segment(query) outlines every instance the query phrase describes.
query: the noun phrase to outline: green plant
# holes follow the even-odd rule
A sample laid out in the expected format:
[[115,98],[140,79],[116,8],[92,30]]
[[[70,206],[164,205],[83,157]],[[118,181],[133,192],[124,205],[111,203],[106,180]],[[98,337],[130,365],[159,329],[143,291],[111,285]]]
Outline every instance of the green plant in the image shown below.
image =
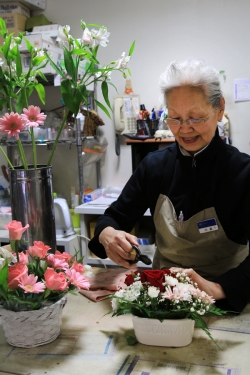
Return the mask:
[[[129,50],[128,56],[123,52],[120,58],[102,66],[98,60],[97,55],[100,46],[106,47],[108,43],[108,38],[110,34],[104,26],[93,24],[87,24],[81,20],[81,25],[83,32],[81,39],[74,38],[69,34],[70,26],[59,27],[59,32],[58,41],[62,46],[64,53],[64,58],[60,66],[56,65],[51,59],[49,51],[35,48],[24,35],[24,32],[15,37],[7,31],[5,21],[0,18],[0,33],[4,39],[4,44],[0,47],[3,57],[0,61],[0,111],[6,106],[8,111],[12,112],[14,109],[19,115],[24,108],[28,109],[28,101],[33,91],[36,91],[42,103],[45,104],[45,92],[43,84],[39,82],[38,78],[44,81],[48,81],[41,71],[49,62],[61,79],[61,83],[60,88],[63,100],[66,107],[65,114],[59,129],[48,160],[47,165],[50,165],[60,137],[70,111],[76,119],[81,104],[87,106],[88,100],[90,93],[89,86],[96,82],[101,82],[102,95],[105,102],[105,105],[94,98],[96,105],[110,117],[110,110],[112,110],[109,99],[108,85],[115,87],[110,81],[112,71],[119,71],[125,79],[131,73],[127,65],[133,53],[135,42],[133,42]],[[23,70],[19,48],[20,44],[25,41],[30,56],[28,72]],[[32,141],[34,158],[34,165],[36,168],[36,149],[33,128],[29,129]],[[24,154],[19,143],[19,148],[24,168],[27,169],[25,162]],[[13,167],[5,154],[4,155],[11,167]]]

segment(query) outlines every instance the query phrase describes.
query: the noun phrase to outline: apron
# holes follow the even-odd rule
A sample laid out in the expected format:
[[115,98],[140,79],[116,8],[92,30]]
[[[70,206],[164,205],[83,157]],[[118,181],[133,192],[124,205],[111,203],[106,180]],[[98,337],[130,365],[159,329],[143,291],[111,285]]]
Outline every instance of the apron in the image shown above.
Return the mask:
[[[157,202],[154,215],[154,222],[156,230],[156,249],[153,264],[153,269],[158,269],[174,267],[188,268],[192,268],[203,277],[210,280],[224,273],[233,268],[235,268],[247,257],[249,252],[247,246],[238,244],[228,239],[220,223],[215,210],[212,206],[196,214],[180,225],[174,208],[170,200],[166,196],[160,195]],[[218,230],[200,234],[197,223],[212,218],[216,219]]]

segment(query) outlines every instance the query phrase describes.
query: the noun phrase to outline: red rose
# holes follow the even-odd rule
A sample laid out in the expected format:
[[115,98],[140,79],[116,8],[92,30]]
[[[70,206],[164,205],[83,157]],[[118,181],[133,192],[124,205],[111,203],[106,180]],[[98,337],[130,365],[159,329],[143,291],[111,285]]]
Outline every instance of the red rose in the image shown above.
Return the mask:
[[[126,274],[126,278],[125,281],[124,281],[127,286],[128,286],[134,283],[134,278],[132,274],[128,274],[127,276]],[[134,271],[136,272],[133,272],[133,274],[138,274],[138,271]]]
[[161,292],[164,291],[165,288],[163,284],[165,281],[165,274],[170,275],[170,271],[167,269],[163,269],[165,270],[145,270],[141,272],[141,282],[143,283],[147,282],[151,285],[149,286],[154,286],[159,288]]

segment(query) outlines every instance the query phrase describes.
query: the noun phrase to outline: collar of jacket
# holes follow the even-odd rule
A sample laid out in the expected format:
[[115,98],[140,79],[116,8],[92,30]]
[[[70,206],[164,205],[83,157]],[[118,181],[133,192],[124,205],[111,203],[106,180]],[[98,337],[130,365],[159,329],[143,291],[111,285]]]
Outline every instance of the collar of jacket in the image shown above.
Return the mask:
[[194,155],[189,154],[186,150],[184,155],[183,151],[182,153],[181,147],[178,143],[176,140],[177,151],[177,154],[179,159],[190,163],[191,162],[201,160],[208,160],[209,163],[211,163],[212,159],[217,156],[221,149],[225,147],[225,145],[221,138],[220,138],[218,129],[216,129],[215,134],[213,138],[208,145],[206,145],[203,149],[199,151]]

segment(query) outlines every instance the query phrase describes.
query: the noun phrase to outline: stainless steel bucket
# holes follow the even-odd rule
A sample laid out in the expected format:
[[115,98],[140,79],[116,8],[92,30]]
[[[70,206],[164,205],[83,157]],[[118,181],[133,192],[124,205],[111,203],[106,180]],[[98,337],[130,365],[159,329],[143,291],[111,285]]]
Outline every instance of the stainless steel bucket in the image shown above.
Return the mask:
[[33,246],[34,241],[41,241],[50,246],[53,253],[56,251],[56,238],[55,221],[54,204],[52,184],[52,166],[38,165],[36,169],[31,164],[26,171],[20,165],[14,169],[9,169],[9,174],[11,201],[12,219],[13,220],[21,221],[23,226],[29,224],[28,230],[24,232],[22,238],[24,241],[24,248],[28,248],[29,246]]

